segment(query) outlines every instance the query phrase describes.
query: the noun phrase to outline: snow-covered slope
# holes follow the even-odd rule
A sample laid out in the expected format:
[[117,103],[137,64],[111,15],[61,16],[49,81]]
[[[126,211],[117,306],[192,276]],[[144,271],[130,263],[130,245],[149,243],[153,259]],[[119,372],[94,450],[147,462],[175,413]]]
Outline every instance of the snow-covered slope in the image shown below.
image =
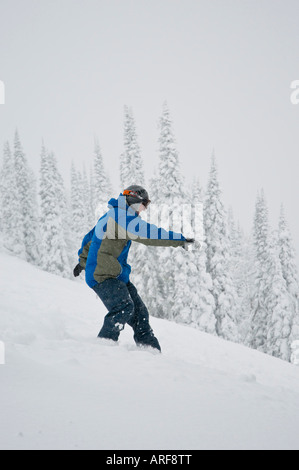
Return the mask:
[[84,283],[62,279],[39,270],[15,258],[0,254],[0,339],[6,344],[6,364],[0,366],[0,449],[157,449],[181,450],[202,449],[299,449],[299,368],[249,349],[174,323],[152,318],[152,325],[163,349],[163,355],[136,349],[129,326],[123,332],[118,347],[104,344],[96,338],[105,313],[101,303]]

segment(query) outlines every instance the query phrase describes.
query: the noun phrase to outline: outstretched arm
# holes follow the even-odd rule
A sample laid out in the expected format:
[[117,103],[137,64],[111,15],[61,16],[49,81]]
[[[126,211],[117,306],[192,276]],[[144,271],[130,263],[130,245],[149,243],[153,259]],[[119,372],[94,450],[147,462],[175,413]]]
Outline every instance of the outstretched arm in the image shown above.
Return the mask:
[[177,233],[172,231],[168,231],[162,228],[158,228],[155,224],[150,224],[138,217],[132,220],[128,225],[127,230],[128,238],[139,243],[150,246],[154,246],[175,247],[184,246],[186,239],[181,233]]

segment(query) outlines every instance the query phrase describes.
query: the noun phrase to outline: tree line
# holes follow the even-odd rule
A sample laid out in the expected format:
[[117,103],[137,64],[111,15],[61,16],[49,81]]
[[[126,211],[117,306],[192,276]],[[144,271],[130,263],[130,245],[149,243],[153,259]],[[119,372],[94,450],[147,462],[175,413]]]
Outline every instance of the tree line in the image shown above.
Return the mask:
[[[203,188],[196,178],[191,188],[187,188],[182,175],[169,107],[164,103],[159,123],[159,166],[153,176],[146,183],[141,152],[132,108],[124,107],[124,146],[119,165],[120,190],[132,184],[145,185],[155,205],[149,207],[149,216],[154,217],[155,208],[162,204],[168,208],[167,214],[156,214],[159,223],[171,229],[175,215],[185,203],[202,208],[195,214],[203,228],[201,240],[191,251],[169,248],[153,248],[134,243],[130,254],[133,267],[132,280],[138,287],[152,315],[185,324],[232,341],[241,343],[287,361],[291,361],[292,345],[299,340],[299,286],[295,252],[285,213],[282,206],[277,229],[271,230],[266,197],[261,189],[256,201],[252,233],[246,235],[235,221],[231,210],[227,211],[223,204],[215,154],[211,159],[211,167],[207,187]],[[3,156],[0,174],[0,227],[1,245],[8,252],[57,275],[71,278],[83,236],[93,227],[97,220],[107,210],[107,201],[116,194],[106,172],[99,141],[95,142],[93,159],[88,173],[77,169],[73,163],[70,170],[70,189],[67,190],[54,153],[41,145],[39,178],[31,169],[16,130],[12,146],[8,141],[4,143]]]

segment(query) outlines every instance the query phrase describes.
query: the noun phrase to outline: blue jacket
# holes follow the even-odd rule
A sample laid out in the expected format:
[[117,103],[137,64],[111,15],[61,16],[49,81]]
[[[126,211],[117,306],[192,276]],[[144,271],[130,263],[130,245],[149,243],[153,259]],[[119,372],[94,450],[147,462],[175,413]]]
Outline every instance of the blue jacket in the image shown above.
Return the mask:
[[130,207],[127,204],[125,196],[121,194],[118,199],[111,199],[108,204],[109,210],[99,220],[97,224],[83,239],[81,248],[78,253],[80,265],[85,269],[86,282],[91,287],[110,278],[116,278],[128,284],[131,271],[131,267],[127,262],[128,255],[132,240],[150,246],[157,246],[174,247],[183,246],[185,239],[182,234],[176,233],[172,231],[167,231],[145,221]]

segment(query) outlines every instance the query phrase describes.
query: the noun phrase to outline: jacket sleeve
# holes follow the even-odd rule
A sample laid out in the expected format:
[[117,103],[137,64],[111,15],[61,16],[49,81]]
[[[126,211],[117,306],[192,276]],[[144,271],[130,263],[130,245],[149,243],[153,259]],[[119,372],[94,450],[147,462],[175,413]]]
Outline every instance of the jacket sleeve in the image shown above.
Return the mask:
[[177,233],[172,231],[167,231],[162,228],[158,228],[156,225],[148,223],[139,217],[129,223],[127,227],[127,235],[130,240],[150,246],[175,247],[183,246],[185,241],[185,237],[181,233]]
[[83,239],[81,247],[78,253],[79,259],[79,263],[81,267],[85,269],[90,246],[92,241],[93,236],[95,231],[95,226],[88,234],[87,233]]

